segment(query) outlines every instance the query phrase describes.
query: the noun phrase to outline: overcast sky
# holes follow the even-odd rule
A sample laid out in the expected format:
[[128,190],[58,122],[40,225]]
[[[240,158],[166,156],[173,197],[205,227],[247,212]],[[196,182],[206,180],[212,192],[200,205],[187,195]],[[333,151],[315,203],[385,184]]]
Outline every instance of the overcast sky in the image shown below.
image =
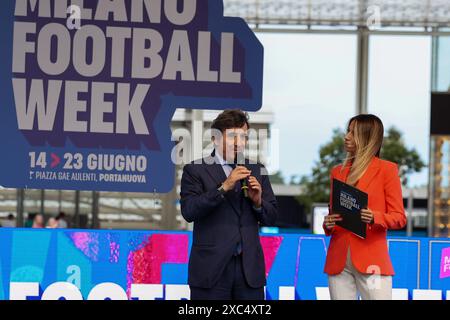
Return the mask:
[[[265,47],[264,98],[263,110],[271,110],[276,117],[272,128],[280,131],[280,169],[285,177],[310,174],[314,161],[318,159],[319,146],[330,140],[333,128],[344,128],[348,119],[355,114],[356,58],[356,35],[280,34],[258,33],[258,37]],[[383,121],[386,128],[394,125],[403,132],[407,146],[416,148],[424,161],[428,164],[431,54],[431,38],[421,36],[371,36],[370,41],[369,101],[369,112],[378,115]],[[424,170],[419,174],[415,174],[410,177],[410,186],[418,186],[428,184],[428,171]]]

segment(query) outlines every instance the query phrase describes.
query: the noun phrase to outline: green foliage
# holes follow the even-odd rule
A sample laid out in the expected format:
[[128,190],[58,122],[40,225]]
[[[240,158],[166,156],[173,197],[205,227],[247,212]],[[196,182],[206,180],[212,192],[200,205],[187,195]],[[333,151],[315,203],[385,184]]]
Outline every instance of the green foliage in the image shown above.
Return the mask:
[[284,180],[284,176],[283,178],[281,171],[278,171],[271,175],[269,175],[269,177],[271,184],[285,184]]
[[403,141],[401,132],[392,126],[391,128],[389,128],[383,144],[381,158],[397,163],[399,165],[401,180],[402,178],[402,184],[406,186],[408,183],[408,175],[415,172],[419,172],[427,165],[423,162],[415,148],[408,149]]

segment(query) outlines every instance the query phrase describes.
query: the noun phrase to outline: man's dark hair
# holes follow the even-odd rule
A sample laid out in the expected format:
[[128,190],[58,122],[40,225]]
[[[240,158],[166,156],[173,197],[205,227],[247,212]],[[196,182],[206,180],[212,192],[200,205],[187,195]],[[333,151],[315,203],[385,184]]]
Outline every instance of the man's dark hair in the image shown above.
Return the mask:
[[249,118],[248,113],[238,109],[229,109],[231,110],[226,110],[219,114],[216,119],[212,123],[211,128],[219,130],[223,133],[228,129],[237,128],[242,128],[246,124],[248,129],[250,127],[249,122]]

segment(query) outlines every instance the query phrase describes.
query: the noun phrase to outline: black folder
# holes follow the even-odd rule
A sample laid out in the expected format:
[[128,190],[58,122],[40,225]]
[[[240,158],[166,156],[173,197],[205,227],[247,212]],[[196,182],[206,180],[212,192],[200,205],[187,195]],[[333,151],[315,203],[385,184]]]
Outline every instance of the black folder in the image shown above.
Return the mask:
[[366,224],[361,219],[361,209],[367,208],[368,200],[368,194],[350,185],[336,179],[333,179],[332,206],[332,212],[341,215],[342,221],[335,222],[337,225],[350,231],[361,238],[366,238]]

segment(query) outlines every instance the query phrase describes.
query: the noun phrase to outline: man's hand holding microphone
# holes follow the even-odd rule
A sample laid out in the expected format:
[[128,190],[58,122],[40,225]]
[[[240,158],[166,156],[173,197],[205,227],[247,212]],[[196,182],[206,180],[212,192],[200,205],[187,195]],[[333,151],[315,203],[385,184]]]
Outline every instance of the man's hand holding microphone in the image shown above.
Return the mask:
[[236,166],[236,168],[232,171],[228,177],[223,183],[223,189],[227,192],[231,190],[235,187],[237,181],[241,180],[246,179],[250,176],[251,172],[250,170],[243,166]]
[[260,208],[262,203],[262,188],[260,184],[257,179],[253,176],[251,176],[251,171],[243,166],[236,166],[236,168],[232,171],[228,177],[224,182],[222,186],[225,192],[227,192],[233,189],[238,181],[241,181],[242,186],[241,188],[244,196],[249,198],[253,203],[256,208]]

